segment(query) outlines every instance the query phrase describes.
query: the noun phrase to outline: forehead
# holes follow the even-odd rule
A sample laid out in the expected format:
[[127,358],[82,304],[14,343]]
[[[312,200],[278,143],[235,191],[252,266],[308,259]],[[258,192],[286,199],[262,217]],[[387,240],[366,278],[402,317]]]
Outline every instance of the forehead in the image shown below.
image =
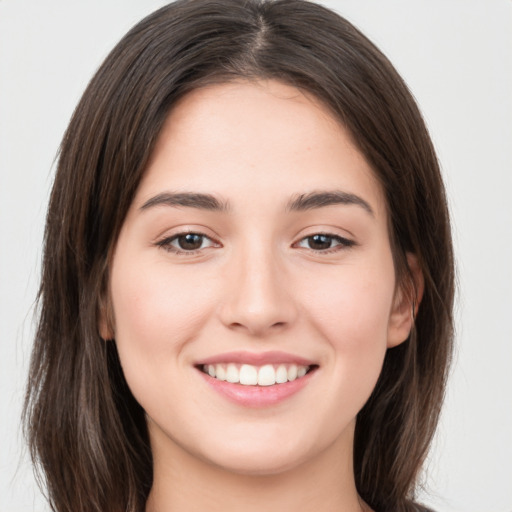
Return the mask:
[[165,190],[208,193],[229,197],[229,201],[247,206],[247,201],[258,204],[265,198],[269,204],[281,203],[290,196],[315,190],[339,190],[364,196],[376,212],[385,215],[385,204],[382,192],[371,168],[352,140],[348,131],[319,100],[291,86],[275,81],[246,82],[241,81],[205,87],[189,93],[175,105],[164,124],[136,198],[139,206],[150,197]]

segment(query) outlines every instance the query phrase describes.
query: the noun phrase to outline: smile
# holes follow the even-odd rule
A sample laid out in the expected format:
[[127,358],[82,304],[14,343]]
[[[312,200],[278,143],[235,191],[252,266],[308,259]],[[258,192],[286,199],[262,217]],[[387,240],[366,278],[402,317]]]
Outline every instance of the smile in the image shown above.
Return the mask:
[[218,394],[239,406],[260,408],[274,406],[296,395],[310,383],[318,372],[319,366],[316,361],[280,351],[270,351],[257,353],[245,351],[236,351],[216,355],[199,361],[194,365],[200,375],[207,386]]
[[230,363],[220,364],[206,364],[201,367],[202,371],[211,377],[220,381],[247,386],[271,386],[294,381],[303,377],[310,371],[311,366],[292,364],[266,364],[261,366],[257,366],[249,364],[242,364]]

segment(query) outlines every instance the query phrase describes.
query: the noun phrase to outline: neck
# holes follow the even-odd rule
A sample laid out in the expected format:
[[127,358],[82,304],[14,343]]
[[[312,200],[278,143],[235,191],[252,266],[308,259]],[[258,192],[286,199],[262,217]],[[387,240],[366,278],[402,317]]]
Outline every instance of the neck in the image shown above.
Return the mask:
[[177,445],[153,435],[152,444],[154,456],[154,481],[147,503],[146,512],[227,512],[237,510],[248,512],[260,512],[263,504],[267,512],[280,512],[284,510],[299,510],[303,512],[356,512],[367,511],[356,490],[353,471],[352,456],[352,443],[341,440],[305,462],[295,465],[290,469],[273,474],[239,474],[211,464],[189,453]]

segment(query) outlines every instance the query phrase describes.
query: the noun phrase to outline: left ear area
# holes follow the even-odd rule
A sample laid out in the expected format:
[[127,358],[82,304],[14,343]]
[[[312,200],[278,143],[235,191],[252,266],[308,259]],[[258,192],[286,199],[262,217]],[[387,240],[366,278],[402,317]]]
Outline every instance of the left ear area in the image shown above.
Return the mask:
[[414,325],[414,321],[424,292],[424,277],[416,256],[411,253],[407,253],[407,263],[410,271],[412,282],[406,282],[397,288],[391,313],[389,319],[387,348],[394,347],[404,342],[408,337]]

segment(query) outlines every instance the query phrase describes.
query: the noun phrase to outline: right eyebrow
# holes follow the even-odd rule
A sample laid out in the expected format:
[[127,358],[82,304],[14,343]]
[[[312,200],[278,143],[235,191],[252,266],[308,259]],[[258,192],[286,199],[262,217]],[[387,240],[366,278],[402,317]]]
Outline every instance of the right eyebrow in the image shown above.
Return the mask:
[[321,208],[333,205],[355,205],[360,207],[373,217],[376,215],[369,203],[359,196],[352,193],[339,190],[328,190],[326,191],[316,191],[304,194],[297,195],[291,200],[287,206],[287,211],[303,211]]
[[179,192],[175,193],[169,192],[163,192],[147,200],[139,209],[143,211],[158,206],[164,205],[174,207],[186,207],[212,211],[226,212],[230,209],[228,202],[221,201],[213,195],[200,193]]

